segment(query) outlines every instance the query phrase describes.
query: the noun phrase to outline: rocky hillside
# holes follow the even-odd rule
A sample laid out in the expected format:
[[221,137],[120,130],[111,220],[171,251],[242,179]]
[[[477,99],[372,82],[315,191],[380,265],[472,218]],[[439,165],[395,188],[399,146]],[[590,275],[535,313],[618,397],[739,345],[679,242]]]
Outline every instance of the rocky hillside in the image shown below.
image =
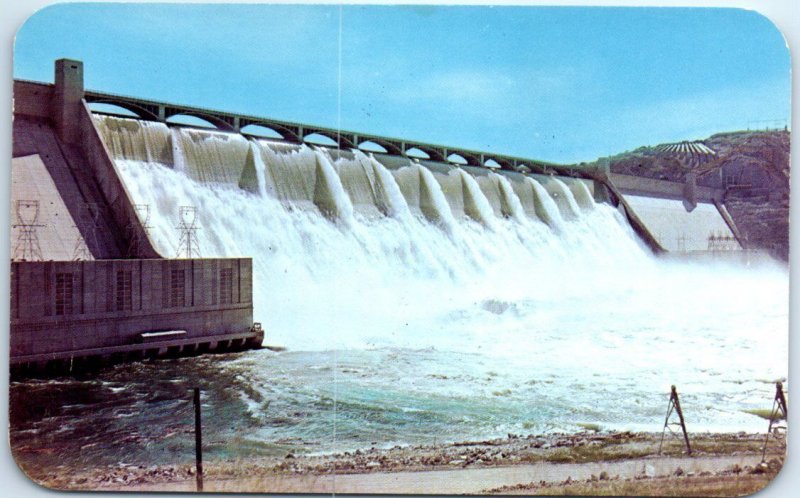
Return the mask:
[[679,182],[685,182],[687,173],[695,172],[698,185],[725,189],[724,203],[731,214],[748,247],[767,250],[778,259],[788,260],[789,246],[790,132],[786,130],[769,131],[748,131],[721,133],[697,142],[709,148],[714,153],[679,154],[669,150],[668,146],[643,147],[597,161],[608,165],[611,172]]

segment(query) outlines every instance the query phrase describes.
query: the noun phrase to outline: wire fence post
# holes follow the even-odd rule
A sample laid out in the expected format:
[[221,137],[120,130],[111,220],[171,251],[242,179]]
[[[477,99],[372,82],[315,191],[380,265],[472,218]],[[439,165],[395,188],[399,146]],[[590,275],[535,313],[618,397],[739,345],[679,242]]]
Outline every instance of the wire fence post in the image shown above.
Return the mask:
[[788,410],[782,384],[779,380],[776,384],[776,391],[772,409],[770,413],[769,425],[764,444],[762,454],[762,462],[766,461],[766,452],[770,434],[778,420],[782,418],[788,420]]
[[194,388],[195,427],[195,442],[196,464],[196,485],[198,493],[203,491],[203,477],[202,454],[202,438],[201,417],[200,388]]
[[687,450],[687,454],[691,457],[691,449],[688,434],[676,388],[673,384],[671,387],[671,393],[664,425],[662,432],[661,441],[659,447],[659,455],[661,454],[662,450],[665,432],[669,429],[671,433],[672,431],[669,426],[670,425],[669,420],[672,413],[674,410],[676,412],[679,418],[679,425],[680,425]]

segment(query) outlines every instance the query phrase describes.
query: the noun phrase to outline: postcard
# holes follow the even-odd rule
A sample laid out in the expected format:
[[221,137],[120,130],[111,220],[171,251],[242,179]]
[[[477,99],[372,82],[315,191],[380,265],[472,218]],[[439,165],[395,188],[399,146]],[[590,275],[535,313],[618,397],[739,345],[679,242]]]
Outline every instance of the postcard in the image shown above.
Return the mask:
[[14,64],[13,157],[11,161],[10,446],[17,464],[28,479],[50,489],[79,491],[534,495],[745,496],[767,487],[784,465],[788,408],[790,55],[781,33],[764,15],[741,9],[470,6],[79,3],[54,5],[34,14],[17,34]]

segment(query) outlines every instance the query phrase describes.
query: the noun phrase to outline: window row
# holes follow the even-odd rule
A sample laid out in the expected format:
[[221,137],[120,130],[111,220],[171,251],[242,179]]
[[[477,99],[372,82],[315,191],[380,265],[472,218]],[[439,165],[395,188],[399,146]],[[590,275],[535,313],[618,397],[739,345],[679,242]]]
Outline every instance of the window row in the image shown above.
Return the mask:
[[[77,274],[70,272],[61,272],[55,274],[55,288],[54,299],[56,315],[69,315],[75,313],[75,281]],[[115,280],[113,302],[113,311],[129,311],[133,309],[133,275],[131,270],[118,270],[115,274]],[[186,271],[182,269],[171,269],[169,275],[168,288],[165,292],[164,307],[173,308],[186,306]],[[219,270],[218,286],[214,290],[219,291],[219,304],[230,304],[234,302],[233,270],[229,268]],[[216,301],[215,295],[212,300]]]

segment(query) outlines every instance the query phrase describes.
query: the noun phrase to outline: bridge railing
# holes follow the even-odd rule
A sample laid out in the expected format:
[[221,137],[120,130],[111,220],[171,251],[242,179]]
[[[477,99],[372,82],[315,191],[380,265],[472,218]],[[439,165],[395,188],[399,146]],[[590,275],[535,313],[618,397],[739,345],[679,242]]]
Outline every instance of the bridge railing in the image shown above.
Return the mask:
[[[158,102],[127,96],[86,90],[84,99],[91,104],[110,104],[128,110],[140,119],[168,123],[171,117],[179,115],[192,116],[206,121],[221,131],[241,133],[246,126],[255,125],[271,129],[284,141],[297,144],[306,143],[306,137],[315,134],[324,136],[331,140],[340,148],[359,148],[364,142],[372,142],[383,148],[387,154],[411,157],[408,153],[414,149],[421,151],[431,160],[456,164],[460,162],[451,160],[452,156],[461,156],[467,165],[495,169],[486,163],[491,160],[503,170],[588,178],[586,168],[488,152],[370,134],[256,116],[209,109],[201,107]],[[93,109],[95,113],[119,115],[119,113]]]

